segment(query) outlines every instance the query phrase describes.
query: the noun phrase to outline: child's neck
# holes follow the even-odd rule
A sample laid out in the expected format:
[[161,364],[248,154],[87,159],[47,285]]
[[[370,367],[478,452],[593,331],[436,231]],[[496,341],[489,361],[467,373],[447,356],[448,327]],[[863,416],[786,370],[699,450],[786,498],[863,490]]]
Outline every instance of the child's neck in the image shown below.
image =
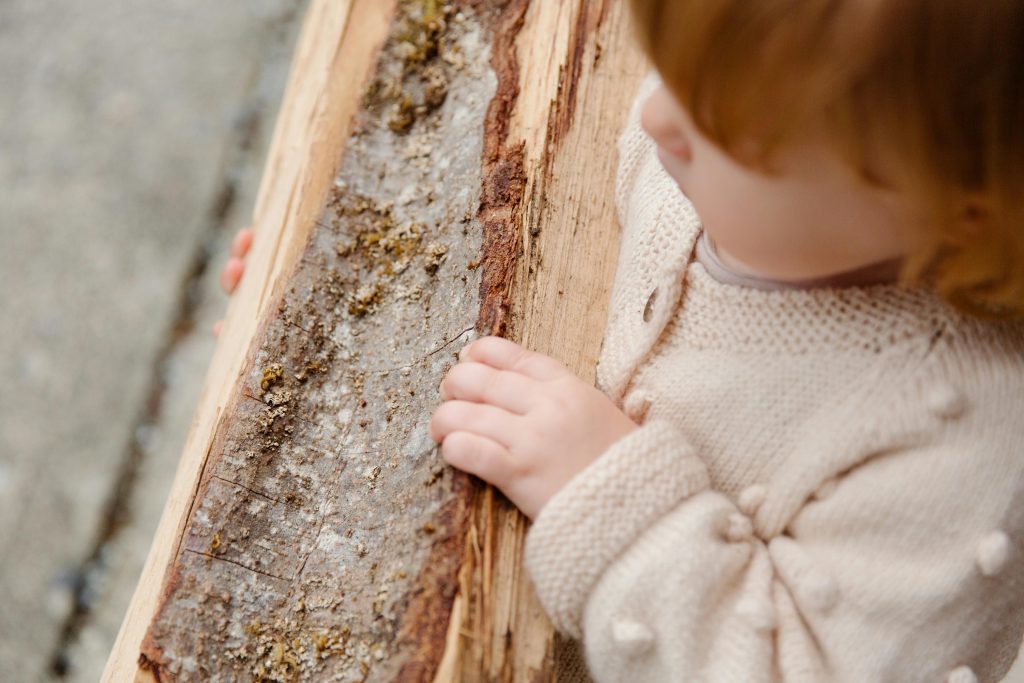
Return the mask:
[[866,286],[896,283],[899,278],[901,258],[890,259],[857,267],[852,269],[812,278],[796,280],[784,280],[763,274],[741,262],[716,246],[705,230],[701,235],[697,249],[697,259],[713,277],[720,282],[770,290],[803,289],[823,287],[837,287]]

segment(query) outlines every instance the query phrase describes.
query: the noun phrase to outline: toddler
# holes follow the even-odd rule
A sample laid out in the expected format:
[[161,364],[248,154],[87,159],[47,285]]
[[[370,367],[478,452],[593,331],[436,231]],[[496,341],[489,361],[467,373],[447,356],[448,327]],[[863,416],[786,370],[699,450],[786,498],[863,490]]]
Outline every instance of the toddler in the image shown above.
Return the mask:
[[743,683],[987,683],[1001,680],[1019,651],[1024,623],[1024,323],[1012,320],[1024,307],[1024,2],[946,0],[631,0],[642,40],[659,74],[645,82],[621,140],[617,195],[623,240],[595,389],[554,360],[493,336],[470,342],[442,383],[430,430],[447,461],[498,486],[534,522],[526,539],[525,562],[542,604],[559,630],[581,640],[590,675],[595,681]]
[[[995,683],[1017,656],[1024,625],[1024,324],[1024,203],[1024,3],[1011,0],[631,0],[640,37],[659,74],[644,82],[621,140],[617,200],[623,238],[595,389],[554,360],[493,336],[470,342],[443,381],[429,431],[449,463],[493,483],[534,521],[526,540],[525,563],[542,604],[559,631],[581,640],[590,677],[608,683]],[[229,291],[238,282],[251,233],[237,238],[222,281]]]

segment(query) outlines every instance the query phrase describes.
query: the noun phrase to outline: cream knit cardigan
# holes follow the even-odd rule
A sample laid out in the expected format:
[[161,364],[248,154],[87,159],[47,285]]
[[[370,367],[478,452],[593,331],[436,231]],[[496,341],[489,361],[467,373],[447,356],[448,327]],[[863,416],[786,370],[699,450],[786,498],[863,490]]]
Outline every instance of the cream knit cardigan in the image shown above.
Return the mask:
[[662,169],[638,122],[638,105],[655,82],[647,80],[620,143],[617,198],[623,233],[597,384],[643,426],[614,444],[547,503],[527,535],[524,561],[541,603],[559,631],[581,640],[591,677],[598,682],[807,683],[986,683],[1001,680],[1019,650],[1024,623],[1024,324],[984,323],[960,315],[928,291],[885,285],[859,288],[764,291],[716,282],[691,255],[701,225],[693,208]]

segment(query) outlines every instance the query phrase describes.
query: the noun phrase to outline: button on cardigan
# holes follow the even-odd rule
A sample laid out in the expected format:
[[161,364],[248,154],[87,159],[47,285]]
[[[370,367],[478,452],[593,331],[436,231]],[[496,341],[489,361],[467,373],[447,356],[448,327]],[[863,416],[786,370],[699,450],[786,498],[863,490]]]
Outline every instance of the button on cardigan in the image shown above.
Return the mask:
[[[1012,665],[1024,628],[1024,323],[987,323],[960,315],[927,290],[888,285],[769,292],[716,281],[692,256],[701,225],[694,209],[663,170],[638,124],[637,105],[621,141],[617,201],[623,230],[620,257],[598,369],[598,386],[643,424],[611,446],[548,502],[527,534],[524,562],[542,605],[560,631],[580,640],[590,677],[599,683],[868,683],[997,682]],[[654,86],[649,79],[636,103]]]

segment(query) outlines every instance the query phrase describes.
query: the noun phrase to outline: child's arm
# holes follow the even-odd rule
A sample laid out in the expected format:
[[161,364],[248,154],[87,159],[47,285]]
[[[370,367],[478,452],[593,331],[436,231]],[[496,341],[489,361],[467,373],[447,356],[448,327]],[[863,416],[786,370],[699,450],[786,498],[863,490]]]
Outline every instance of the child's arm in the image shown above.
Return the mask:
[[[624,437],[549,500],[526,537],[526,564],[542,603],[559,630],[582,639],[590,670],[596,681],[808,682],[901,683],[998,681],[1009,666],[1021,640],[1024,581],[1019,550],[1024,531],[1024,459],[1014,438],[1019,422],[1020,383],[995,368],[973,369],[965,377],[933,358],[914,386],[876,405],[850,404],[845,419],[807,431],[815,441],[793,456],[808,465],[744,491],[737,502],[708,486],[707,470],[685,435],[669,423],[653,420]],[[967,406],[944,381],[950,379],[970,398]],[[838,478],[830,475],[823,464],[843,462]]]

